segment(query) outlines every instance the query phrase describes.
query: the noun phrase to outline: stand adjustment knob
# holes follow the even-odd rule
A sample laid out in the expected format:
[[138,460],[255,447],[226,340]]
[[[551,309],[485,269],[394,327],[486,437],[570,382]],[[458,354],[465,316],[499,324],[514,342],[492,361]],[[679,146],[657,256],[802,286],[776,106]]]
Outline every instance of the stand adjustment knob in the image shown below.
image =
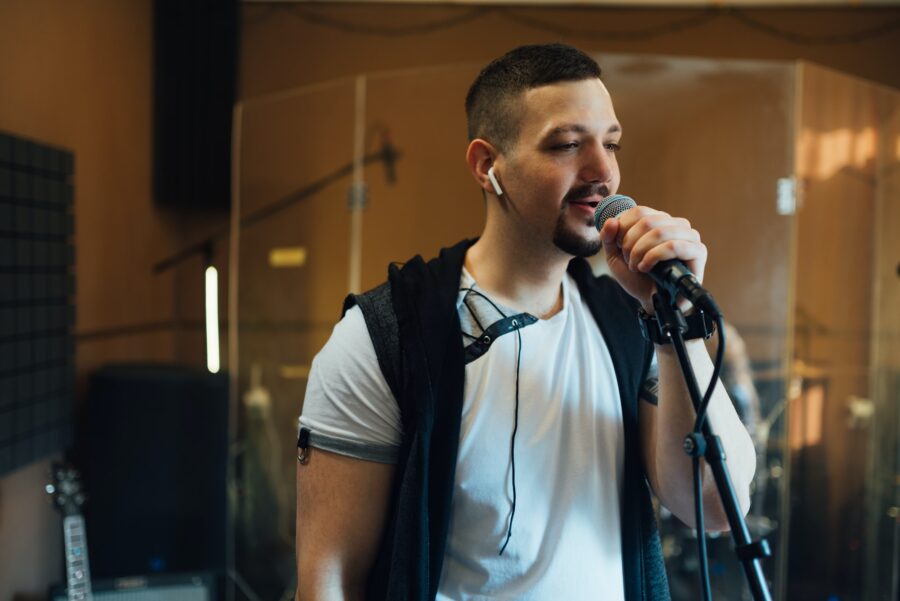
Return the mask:
[[703,434],[697,432],[693,432],[686,436],[683,443],[683,448],[686,453],[687,454],[692,457],[703,457],[706,451],[706,442]]

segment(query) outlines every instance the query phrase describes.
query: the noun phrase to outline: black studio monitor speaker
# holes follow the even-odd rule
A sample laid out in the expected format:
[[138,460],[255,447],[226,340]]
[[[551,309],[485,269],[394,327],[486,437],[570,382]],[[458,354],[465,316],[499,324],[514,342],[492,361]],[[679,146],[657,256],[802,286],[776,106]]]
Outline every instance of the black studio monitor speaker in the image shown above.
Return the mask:
[[228,376],[185,367],[154,365],[113,365],[92,374],[85,411],[82,458],[88,499],[84,507],[91,572],[98,579],[157,573],[211,572],[220,575],[225,572],[227,511],[226,478],[228,434]]
[[227,210],[230,205],[230,171],[232,114],[237,82],[237,53],[239,34],[239,4],[237,0],[154,0],[154,197],[157,205],[176,208]]

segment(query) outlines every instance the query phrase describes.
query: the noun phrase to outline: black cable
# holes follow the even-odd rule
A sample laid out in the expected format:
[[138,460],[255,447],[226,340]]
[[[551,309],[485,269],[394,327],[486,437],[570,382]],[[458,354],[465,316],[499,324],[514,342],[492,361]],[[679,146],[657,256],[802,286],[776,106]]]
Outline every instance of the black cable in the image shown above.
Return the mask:
[[457,15],[413,26],[379,26],[354,23],[311,11],[304,7],[295,4],[285,8],[293,15],[314,24],[325,26],[346,33],[381,36],[386,37],[402,37],[430,33],[449,28],[471,21],[496,10],[491,7],[476,7]]
[[721,369],[724,363],[725,343],[725,330],[723,317],[720,314],[715,316],[717,324],[718,336],[718,343],[712,376],[700,406],[697,411],[694,427],[694,433],[701,433],[703,428],[709,403],[720,376]]
[[[701,471],[699,462],[701,453],[696,448],[696,444],[702,444],[702,439],[698,440],[693,431],[686,439],[685,449],[691,455],[692,465],[694,507],[695,515],[695,527],[698,544],[698,556],[703,597],[704,601],[711,601],[709,582],[707,549],[706,548]],[[682,335],[682,331],[677,328],[673,328],[669,332],[671,342],[681,364],[685,383],[698,416],[703,403],[693,369],[690,362]],[[666,308],[665,301],[657,302],[656,298],[659,292],[654,297],[654,303],[657,309],[657,315]],[[693,438],[694,448],[687,447],[688,438]],[[678,311],[674,304],[668,311]]]
[[639,41],[652,39],[699,27],[718,17],[729,17],[748,27],[764,34],[797,44],[818,45],[857,43],[889,33],[900,28],[900,17],[854,33],[817,35],[795,33],[763,22],[736,8],[711,8],[695,15],[690,15],[663,23],[649,26],[641,30],[623,31],[616,29],[603,30],[599,29],[573,28],[551,22],[508,9],[500,13],[504,18],[561,36],[623,41]]
[[[492,308],[496,310],[501,317],[501,319],[505,319],[508,316],[502,311],[498,305],[494,303],[491,299],[473,286],[465,288],[460,288],[459,292],[467,292],[466,297],[472,292],[490,304]],[[478,325],[481,326],[475,314],[467,303],[467,307]]]
[[[712,597],[709,570],[708,552],[706,542],[702,484],[702,475],[700,467],[700,455],[695,453],[692,457],[692,464],[695,510],[695,522],[698,544],[698,557],[702,592],[704,600],[711,601]],[[693,432],[695,436],[701,435],[705,420],[708,406],[719,379],[719,375],[724,361],[725,342],[724,321],[721,314],[716,314],[718,337],[718,344],[711,379],[697,411]]]
[[706,601],[711,601],[712,597],[709,570],[709,565],[705,531],[705,524],[702,487],[702,476],[700,466],[700,456],[692,456],[692,463],[695,507],[695,522],[698,545],[698,556],[702,595],[702,599]]
[[703,500],[703,483],[700,459],[706,455],[707,447],[706,433],[710,432],[710,428],[705,425],[706,410],[717,385],[719,376],[724,360],[725,342],[724,321],[718,309],[714,313],[718,325],[719,341],[710,381],[702,397],[683,337],[683,332],[687,329],[683,318],[674,302],[674,296],[667,288],[662,288],[653,296],[654,305],[659,319],[666,324],[664,330],[668,335],[682,369],[685,384],[696,412],[694,428],[685,438],[685,450],[691,457],[696,535],[698,543],[698,555],[702,593],[702,598],[706,601],[712,600],[709,576],[709,566],[706,542]]
[[649,26],[640,30],[624,31],[620,29],[599,30],[593,29],[573,28],[548,22],[539,18],[515,11],[507,10],[500,13],[506,19],[557,35],[571,37],[623,41],[647,40],[697,27],[719,16],[719,12],[715,9],[709,9],[699,14],[688,16],[664,23]]
[[[515,443],[518,427],[519,405],[519,382],[522,347],[521,329],[516,326],[517,342],[516,375],[515,384],[514,423],[510,443],[510,453],[512,496],[510,512],[506,537],[498,555],[502,555],[511,538],[514,518],[516,510],[517,500],[515,457]],[[488,297],[473,287],[459,288],[459,292],[466,292],[463,302],[478,325],[484,330],[471,306],[467,303],[469,294],[476,294],[488,303],[500,314],[502,319],[506,319],[507,315]]]
[[559,36],[622,41],[638,41],[649,40],[699,27],[716,18],[729,17],[749,28],[766,35],[802,45],[832,45],[858,43],[893,32],[900,28],[900,17],[851,33],[816,35],[792,32],[764,22],[738,8],[711,8],[638,30],[572,28],[530,15],[515,8],[479,7],[469,9],[459,14],[416,25],[406,26],[382,26],[357,23],[326,15],[299,4],[271,7],[269,11],[252,19],[244,20],[247,27],[259,24],[278,12],[286,12],[304,21],[346,33],[387,37],[402,37],[430,33],[454,27],[475,20],[492,13],[497,13],[508,20]]
[[510,449],[512,480],[512,495],[511,508],[506,539],[498,554],[502,555],[510,540],[512,533],[512,527],[516,509],[517,497],[515,467],[515,442],[518,426],[519,404],[519,380],[522,346],[521,329],[516,329],[518,344],[516,366],[515,401],[514,424],[511,438]]
[[780,38],[798,44],[823,45],[857,43],[889,33],[900,28],[900,17],[879,24],[875,26],[852,33],[842,34],[811,35],[791,32],[760,21],[740,10],[734,9],[729,9],[727,15],[745,25],[770,36]]
[[[470,304],[468,299],[469,293],[467,293],[463,301],[471,316],[474,321],[481,331],[483,333],[486,329],[480,321],[476,313]],[[503,318],[507,317],[501,312],[497,309]]]

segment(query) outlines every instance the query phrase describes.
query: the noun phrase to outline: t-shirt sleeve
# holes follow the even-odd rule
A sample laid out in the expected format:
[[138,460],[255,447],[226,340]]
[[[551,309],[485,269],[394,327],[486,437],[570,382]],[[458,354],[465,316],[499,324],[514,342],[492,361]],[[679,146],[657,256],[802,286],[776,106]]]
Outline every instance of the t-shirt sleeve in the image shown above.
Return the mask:
[[361,310],[356,306],[349,310],[335,327],[329,340],[313,360],[299,424],[310,431],[309,446],[356,458],[384,463],[396,463],[401,442],[402,430],[399,407],[381,371]]

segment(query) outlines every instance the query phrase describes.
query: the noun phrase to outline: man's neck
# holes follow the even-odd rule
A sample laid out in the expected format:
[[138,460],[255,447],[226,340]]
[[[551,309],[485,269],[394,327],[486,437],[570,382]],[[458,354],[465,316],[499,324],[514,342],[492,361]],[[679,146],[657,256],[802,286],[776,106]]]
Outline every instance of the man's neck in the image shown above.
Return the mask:
[[518,240],[513,236],[486,229],[479,240],[466,252],[465,267],[481,288],[495,301],[520,311],[524,311],[543,319],[550,318],[561,310],[563,306],[561,285],[570,257],[557,249],[539,249],[533,244]]

